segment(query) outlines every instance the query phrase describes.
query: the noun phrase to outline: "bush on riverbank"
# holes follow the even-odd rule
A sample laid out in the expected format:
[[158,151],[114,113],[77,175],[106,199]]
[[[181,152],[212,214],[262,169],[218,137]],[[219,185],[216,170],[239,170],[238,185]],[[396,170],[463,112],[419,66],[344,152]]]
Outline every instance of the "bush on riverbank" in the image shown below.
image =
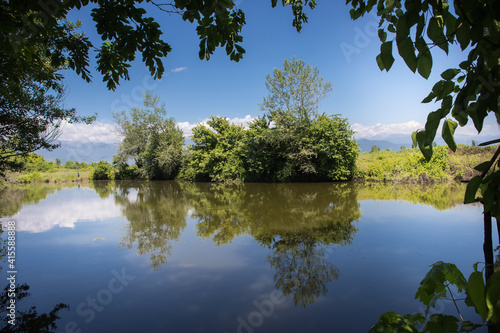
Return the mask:
[[395,152],[386,150],[386,151],[363,153],[358,157],[357,162],[356,178],[364,180],[408,182],[428,182],[469,179],[478,174],[473,168],[482,162],[489,160],[498,146],[486,147],[471,147],[464,145],[459,145],[455,153],[444,146],[436,147],[431,161],[426,162],[418,149],[405,149]]

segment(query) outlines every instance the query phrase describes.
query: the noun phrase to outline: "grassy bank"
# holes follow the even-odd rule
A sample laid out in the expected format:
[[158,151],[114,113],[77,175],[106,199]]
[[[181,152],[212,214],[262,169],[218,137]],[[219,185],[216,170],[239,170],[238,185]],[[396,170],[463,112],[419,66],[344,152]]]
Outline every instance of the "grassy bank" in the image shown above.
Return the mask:
[[87,181],[92,173],[93,168],[87,168],[79,170],[62,168],[60,169],[56,169],[40,172],[36,171],[28,172],[7,172],[3,181],[4,184],[19,184],[42,183],[76,182]]
[[356,179],[364,180],[383,181],[410,182],[434,182],[456,180],[467,180],[478,174],[473,168],[482,162],[490,160],[498,146],[484,147],[472,147],[464,145],[459,145],[456,152],[453,152],[448,148],[444,146],[436,147],[431,161],[427,162],[423,159],[421,152],[417,149],[405,149],[397,152],[387,151],[364,153],[358,157],[357,164]]

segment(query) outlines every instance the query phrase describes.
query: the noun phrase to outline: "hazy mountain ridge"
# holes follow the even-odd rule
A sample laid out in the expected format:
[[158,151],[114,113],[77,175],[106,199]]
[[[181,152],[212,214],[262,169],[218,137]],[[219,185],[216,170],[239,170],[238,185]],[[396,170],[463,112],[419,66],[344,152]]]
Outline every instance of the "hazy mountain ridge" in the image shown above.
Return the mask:
[[62,141],[60,147],[52,151],[42,150],[37,151],[38,154],[44,156],[46,160],[53,161],[60,159],[63,164],[68,160],[90,163],[93,162],[97,162],[101,160],[112,161],[112,157],[117,153],[118,146],[116,144],[100,143],[89,143]]
[[[385,136],[381,137],[375,136],[369,139],[363,138],[357,139],[358,145],[359,143],[361,153],[370,151],[373,145],[377,146],[382,150],[390,149],[394,151],[399,151],[402,145],[407,148],[412,148],[411,135],[396,134],[394,135]],[[477,145],[483,142],[498,139],[498,137],[492,136],[482,136],[478,137],[466,136],[456,136],[455,140],[457,144],[461,144],[472,145],[473,139]],[[439,136],[439,132],[436,137],[435,141],[437,145],[446,145],[445,141]]]

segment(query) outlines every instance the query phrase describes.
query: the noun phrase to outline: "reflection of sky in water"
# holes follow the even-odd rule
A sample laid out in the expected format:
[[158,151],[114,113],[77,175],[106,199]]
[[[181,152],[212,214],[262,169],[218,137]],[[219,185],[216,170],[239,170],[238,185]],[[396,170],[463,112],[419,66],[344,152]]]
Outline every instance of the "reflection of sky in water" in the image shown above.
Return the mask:
[[113,196],[103,199],[92,189],[83,187],[77,189],[73,188],[69,189],[62,189],[52,194],[49,194],[45,200],[41,200],[37,205],[26,205],[16,214],[12,217],[17,223],[17,230],[37,233],[47,231],[57,226],[59,227],[74,228],[76,222],[88,222],[120,217],[121,215],[120,207],[115,204]]
[[[369,200],[359,202],[362,216],[356,226],[359,230],[355,235],[351,245],[326,247],[326,259],[340,270],[340,278],[327,284],[328,294],[307,307],[295,307],[291,295],[282,303],[273,305],[269,315],[261,315],[262,323],[256,327],[242,326],[260,307],[268,305],[274,290],[274,272],[265,258],[273,252],[262,246],[251,236],[241,236],[224,245],[216,246],[212,240],[197,237],[196,219],[190,218],[193,209],[188,210],[187,224],[178,240],[171,241],[172,253],[158,272],[151,269],[148,255],[138,255],[134,246],[130,249],[119,245],[126,232],[128,224],[113,196],[102,199],[91,189],[62,189],[36,204],[26,206],[14,217],[18,223],[18,253],[19,279],[31,286],[31,301],[42,311],[48,311],[59,302],[70,304],[71,311],[62,311],[57,332],[65,332],[65,326],[74,322],[82,332],[238,332],[247,332],[246,327],[258,332],[366,332],[381,313],[392,310],[402,313],[418,312],[420,304],[413,300],[415,292],[429,265],[439,260],[454,262],[468,277],[474,262],[482,261],[482,216],[480,207],[460,205],[442,212],[424,205],[401,202]],[[104,294],[115,273],[123,270],[133,278],[119,293],[112,294],[112,300],[95,313],[95,317],[90,323],[84,322],[91,308],[86,301]],[[447,313],[455,315],[452,304],[438,304],[447,308]],[[129,201],[134,202],[137,195],[128,193]]]

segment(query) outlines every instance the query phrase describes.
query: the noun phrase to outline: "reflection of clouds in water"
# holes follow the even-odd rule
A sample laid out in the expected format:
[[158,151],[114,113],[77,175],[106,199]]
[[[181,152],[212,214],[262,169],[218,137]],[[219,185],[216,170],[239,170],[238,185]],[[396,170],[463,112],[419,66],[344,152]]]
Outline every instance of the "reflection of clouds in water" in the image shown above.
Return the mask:
[[25,231],[34,233],[45,232],[57,226],[68,228],[74,228],[76,222],[89,222],[122,216],[119,206],[116,205],[112,196],[104,199],[100,198],[94,190],[81,188],[77,192],[73,189],[64,189],[48,196],[37,204],[23,207],[12,219],[16,220],[16,227],[17,231]]

